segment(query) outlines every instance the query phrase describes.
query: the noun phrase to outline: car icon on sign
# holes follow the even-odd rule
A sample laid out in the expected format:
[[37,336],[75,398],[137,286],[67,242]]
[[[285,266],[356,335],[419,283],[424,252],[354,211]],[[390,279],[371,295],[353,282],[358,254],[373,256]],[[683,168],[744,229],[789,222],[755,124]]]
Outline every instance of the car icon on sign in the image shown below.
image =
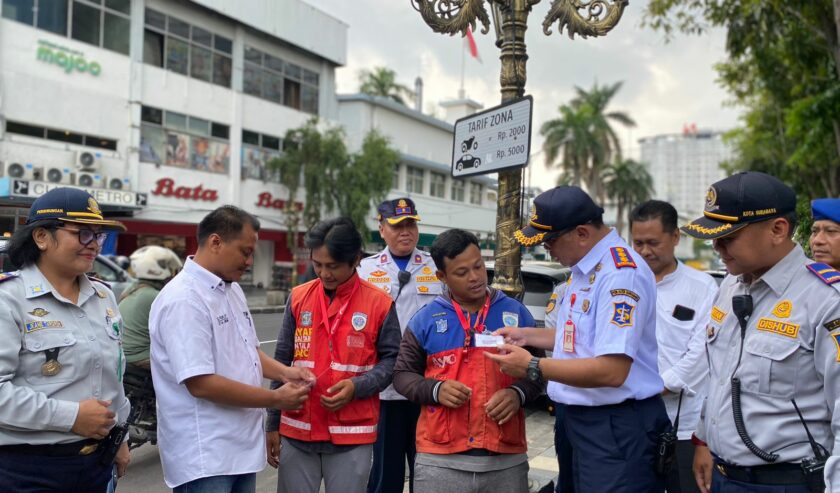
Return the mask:
[[456,163],[456,168],[459,172],[466,168],[477,168],[480,166],[481,162],[480,158],[473,156],[469,154],[464,154]]

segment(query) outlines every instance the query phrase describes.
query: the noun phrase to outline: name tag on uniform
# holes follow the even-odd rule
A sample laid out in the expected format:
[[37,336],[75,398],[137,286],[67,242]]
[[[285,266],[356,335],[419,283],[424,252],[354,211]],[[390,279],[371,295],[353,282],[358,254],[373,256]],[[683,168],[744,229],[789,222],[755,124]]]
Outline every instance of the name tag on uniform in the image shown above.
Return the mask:
[[573,320],[567,320],[564,325],[563,344],[563,351],[566,352],[571,353],[575,351],[574,347],[575,345],[575,326]]
[[475,334],[476,347],[497,347],[504,344],[504,340],[503,336],[499,335],[495,335],[480,333],[482,334]]

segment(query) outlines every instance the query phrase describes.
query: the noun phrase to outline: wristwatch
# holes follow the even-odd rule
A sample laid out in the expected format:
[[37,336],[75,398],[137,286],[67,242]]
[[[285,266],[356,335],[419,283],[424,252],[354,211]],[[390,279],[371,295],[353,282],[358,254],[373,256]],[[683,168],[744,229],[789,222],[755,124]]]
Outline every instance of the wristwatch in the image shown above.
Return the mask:
[[542,373],[539,367],[540,358],[536,357],[532,357],[528,365],[526,373],[528,379],[533,382],[541,382],[543,379]]

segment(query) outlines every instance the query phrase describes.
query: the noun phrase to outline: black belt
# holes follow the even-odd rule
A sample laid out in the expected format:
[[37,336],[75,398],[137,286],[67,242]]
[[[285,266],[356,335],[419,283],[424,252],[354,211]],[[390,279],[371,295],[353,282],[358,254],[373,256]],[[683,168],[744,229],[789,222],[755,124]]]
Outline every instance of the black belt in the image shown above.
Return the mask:
[[715,467],[721,475],[729,479],[740,482],[761,485],[806,485],[807,481],[799,463],[783,463],[748,467],[728,464],[719,460],[715,460]]
[[36,445],[26,444],[8,445],[0,446],[0,452],[28,455],[49,456],[49,457],[84,456],[89,455],[95,452],[99,449],[100,441],[92,439],[85,440],[69,443]]

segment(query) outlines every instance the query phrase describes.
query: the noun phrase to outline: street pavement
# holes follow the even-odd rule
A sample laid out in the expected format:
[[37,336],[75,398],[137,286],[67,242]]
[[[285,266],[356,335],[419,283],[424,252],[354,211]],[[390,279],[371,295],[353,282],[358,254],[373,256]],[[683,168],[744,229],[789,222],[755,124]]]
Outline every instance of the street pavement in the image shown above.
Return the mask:
[[[526,409],[526,429],[530,470],[529,475],[530,490],[534,493],[556,477],[558,469],[553,446],[553,426],[554,418],[542,409]],[[157,447],[146,444],[132,452],[132,461],[125,476],[118,485],[118,491],[124,493],[160,493],[172,491],[165,486]],[[272,357],[274,353],[277,334],[283,313],[275,307],[268,307],[257,305],[262,299],[257,296],[249,296],[249,304],[256,302],[252,307],[253,319],[262,350]],[[277,471],[267,465],[264,470],[257,475],[257,493],[276,492]],[[407,484],[404,492],[408,492]]]

